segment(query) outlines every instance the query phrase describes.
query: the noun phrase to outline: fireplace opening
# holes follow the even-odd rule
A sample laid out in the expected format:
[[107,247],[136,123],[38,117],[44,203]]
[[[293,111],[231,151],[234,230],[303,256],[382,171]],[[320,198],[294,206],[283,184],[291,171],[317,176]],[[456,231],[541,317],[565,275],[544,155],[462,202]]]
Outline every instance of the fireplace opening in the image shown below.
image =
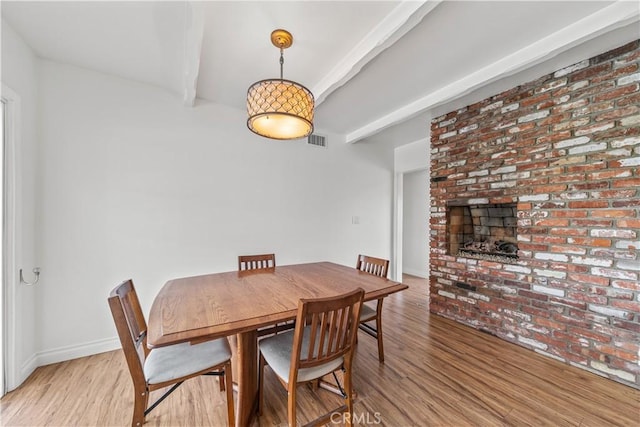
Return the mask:
[[513,262],[518,258],[517,231],[517,210],[515,202],[506,204],[485,204],[479,205],[457,204],[448,206],[447,213],[447,228],[449,239],[449,254],[459,256],[508,262]]

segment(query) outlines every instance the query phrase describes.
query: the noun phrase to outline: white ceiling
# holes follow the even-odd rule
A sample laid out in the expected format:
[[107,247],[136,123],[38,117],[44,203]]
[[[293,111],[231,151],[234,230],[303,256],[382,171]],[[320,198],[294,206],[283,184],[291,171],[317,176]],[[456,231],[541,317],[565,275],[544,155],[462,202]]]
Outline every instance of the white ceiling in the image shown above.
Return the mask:
[[284,77],[309,86],[317,100],[315,130],[344,134],[347,142],[385,139],[398,146],[424,137],[432,113],[450,106],[472,102],[505,89],[554,70],[639,38],[640,4],[636,1],[263,1],[119,2],[114,1],[38,2],[3,0],[0,4],[3,21],[11,25],[40,57],[158,86],[176,94],[176,101],[197,108],[199,99],[245,109],[246,90],[254,81],[279,76],[278,51],[268,39],[272,29],[285,28],[294,35],[294,45],[285,51]]

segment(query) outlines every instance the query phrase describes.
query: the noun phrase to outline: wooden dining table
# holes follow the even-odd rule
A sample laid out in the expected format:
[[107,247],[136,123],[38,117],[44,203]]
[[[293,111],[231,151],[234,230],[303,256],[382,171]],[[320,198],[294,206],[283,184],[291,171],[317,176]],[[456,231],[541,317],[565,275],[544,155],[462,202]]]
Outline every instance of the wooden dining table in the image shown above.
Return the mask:
[[250,424],[257,402],[258,355],[257,344],[257,329],[295,319],[299,300],[305,298],[318,298],[338,295],[360,287],[365,291],[365,301],[376,300],[407,288],[404,284],[372,275],[354,268],[327,262],[279,266],[267,269],[226,272],[174,279],[169,281],[163,286],[152,304],[148,324],[148,347],[153,348],[185,342],[197,343],[223,337],[237,335],[237,375],[238,389],[236,422],[238,426],[245,426]]

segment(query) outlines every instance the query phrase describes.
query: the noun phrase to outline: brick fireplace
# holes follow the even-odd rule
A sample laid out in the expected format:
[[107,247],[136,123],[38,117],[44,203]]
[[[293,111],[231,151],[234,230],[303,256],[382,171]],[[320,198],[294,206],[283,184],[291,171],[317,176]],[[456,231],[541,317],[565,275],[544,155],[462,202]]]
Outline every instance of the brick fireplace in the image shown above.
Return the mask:
[[473,258],[514,263],[518,256],[516,204],[471,204],[467,201],[454,200],[447,203],[447,231],[450,255],[460,255]]
[[431,120],[431,270],[430,311],[495,335],[542,354],[640,389],[640,284],[640,41],[635,41],[617,49],[580,62],[477,103]]

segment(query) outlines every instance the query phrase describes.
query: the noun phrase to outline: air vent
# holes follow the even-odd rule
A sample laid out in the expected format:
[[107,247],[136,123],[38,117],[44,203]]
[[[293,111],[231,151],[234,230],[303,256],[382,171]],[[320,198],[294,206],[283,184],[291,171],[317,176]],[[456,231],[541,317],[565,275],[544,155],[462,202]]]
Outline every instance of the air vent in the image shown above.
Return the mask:
[[327,147],[327,143],[326,138],[327,137],[315,134],[312,134],[308,136],[308,144],[320,147]]
[[467,290],[476,292],[475,291],[477,290],[476,286],[474,286],[461,282],[457,281],[454,283],[456,287]]

